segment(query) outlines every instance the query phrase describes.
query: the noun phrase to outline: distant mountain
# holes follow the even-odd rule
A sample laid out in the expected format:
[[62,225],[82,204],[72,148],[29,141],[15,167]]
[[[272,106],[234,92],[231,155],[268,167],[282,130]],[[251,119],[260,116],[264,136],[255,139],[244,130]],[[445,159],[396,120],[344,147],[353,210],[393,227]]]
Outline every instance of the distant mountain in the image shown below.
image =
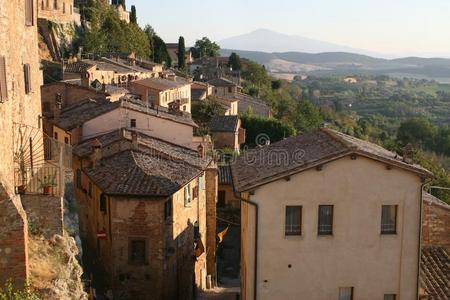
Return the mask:
[[314,54],[310,53],[296,52],[276,52],[270,53],[258,51],[250,51],[221,49],[222,55],[227,56],[234,52],[245,58],[255,61],[266,66],[269,72],[275,74],[294,74],[324,76],[335,75],[356,75],[360,74],[375,75],[388,75],[396,77],[407,77],[425,79],[433,79],[442,82],[450,83],[450,59],[440,58],[425,58],[413,57],[394,59],[375,58],[370,56],[344,52],[331,52]]
[[282,52],[293,51],[311,53],[334,52],[346,52],[357,53],[375,56],[380,56],[380,54],[360,49],[357,49],[345,46],[317,40],[294,35],[288,35],[265,29],[258,29],[258,30],[245,34],[225,39],[219,42],[220,46],[227,49],[235,49],[251,51],[276,52]]

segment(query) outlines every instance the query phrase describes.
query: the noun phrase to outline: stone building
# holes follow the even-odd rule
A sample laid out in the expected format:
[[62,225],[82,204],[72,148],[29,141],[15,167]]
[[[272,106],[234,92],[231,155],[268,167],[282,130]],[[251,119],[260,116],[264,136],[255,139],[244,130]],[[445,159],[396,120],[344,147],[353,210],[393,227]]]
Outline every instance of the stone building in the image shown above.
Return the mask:
[[229,165],[220,165],[218,168],[218,180],[219,178],[218,194],[217,209],[226,208],[231,208],[240,209],[240,200],[235,194],[232,179],[231,169]]
[[[21,0],[19,1],[0,1],[0,8],[0,85],[0,129],[2,133],[0,139],[0,287],[8,279],[19,285],[25,283],[29,277],[28,252],[28,218],[49,228],[49,235],[53,229],[62,234],[62,204],[61,197],[64,183],[62,176],[59,144],[50,138],[44,138],[40,96],[40,89],[43,79],[40,69],[38,49],[37,10],[38,2],[34,0]],[[39,209],[46,206],[55,210],[49,215],[47,210],[44,215]]]
[[150,78],[134,81],[131,84],[131,91],[141,97],[142,101],[146,102],[150,105],[160,106],[168,108],[175,107],[181,111],[189,113],[191,112],[191,83],[181,78],[176,77],[171,80],[160,78]]
[[86,255],[84,259],[94,273],[94,285],[99,277],[104,279],[103,286],[113,291],[114,297],[124,297],[128,299],[193,299],[196,288],[206,288],[207,277],[215,275],[215,231],[212,239],[208,236],[211,223],[215,221],[215,203],[217,191],[217,171],[212,160],[199,151],[186,148],[137,132],[122,129],[105,134],[79,144],[74,150],[74,168],[76,175],[76,195],[80,210],[80,228]]
[[235,189],[242,194],[241,209],[241,283],[242,299],[347,299],[398,299],[411,300],[419,298],[419,267],[422,189],[423,181],[432,175],[429,171],[377,145],[328,129],[322,129],[288,139],[250,151],[238,158],[236,164],[232,165],[232,172]]
[[37,0],[38,18],[59,23],[73,23],[80,24],[80,15],[78,9],[74,7],[74,0]]
[[209,131],[214,144],[214,149],[230,149],[234,151],[239,152],[240,150],[240,146],[245,143],[245,138],[246,134],[245,129],[241,127],[241,121],[239,117],[235,115],[231,115],[227,116],[214,116],[211,120],[208,126]]

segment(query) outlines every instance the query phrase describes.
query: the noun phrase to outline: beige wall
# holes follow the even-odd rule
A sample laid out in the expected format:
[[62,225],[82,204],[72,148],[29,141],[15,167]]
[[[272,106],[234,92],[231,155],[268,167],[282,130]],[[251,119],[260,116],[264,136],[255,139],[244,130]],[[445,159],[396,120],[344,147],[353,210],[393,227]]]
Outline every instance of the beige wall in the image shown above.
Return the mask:
[[[354,298],[360,300],[383,299],[383,295],[393,293],[403,300],[416,299],[417,288],[421,182],[419,177],[412,173],[395,168],[388,170],[384,164],[360,157],[355,160],[346,157],[324,165],[322,172],[314,169],[292,176],[289,182],[283,179],[258,187],[249,199],[259,204],[258,285],[258,299],[307,299],[312,300],[337,299],[339,287],[354,287]],[[242,255],[243,299],[253,299],[254,208],[242,204]],[[284,236],[285,209],[286,205],[301,205],[303,210],[302,217],[302,236]],[[382,205],[398,205],[397,235],[380,235],[381,211]],[[317,236],[318,212],[318,205],[334,204],[333,236]]]
[[[44,19],[45,19],[59,23],[68,23],[75,22],[76,24],[80,24],[80,14],[74,11],[74,0],[37,0],[38,10],[38,17]],[[54,6],[56,1],[56,7]]]
[[107,113],[106,113],[83,124],[82,133],[83,139],[85,139],[117,129],[128,127],[131,119],[136,119],[137,127],[138,130],[151,136],[165,140],[180,145],[187,147],[192,147],[193,130],[192,126],[156,117],[124,108],[120,108]]
[[158,90],[142,85],[138,83],[132,83],[132,91],[137,94],[141,97],[142,101],[147,101],[152,102],[156,105],[164,107],[168,107],[171,102],[184,99],[188,102],[181,106],[180,110],[191,113],[191,88],[190,84],[185,85],[179,88],[176,88],[163,91]]

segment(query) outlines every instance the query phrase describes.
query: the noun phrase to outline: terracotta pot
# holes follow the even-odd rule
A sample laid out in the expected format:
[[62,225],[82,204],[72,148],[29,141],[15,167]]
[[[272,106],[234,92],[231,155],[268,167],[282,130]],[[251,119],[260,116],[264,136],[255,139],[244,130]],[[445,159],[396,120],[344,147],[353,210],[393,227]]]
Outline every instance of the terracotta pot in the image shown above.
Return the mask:
[[44,186],[43,189],[43,193],[44,195],[48,195],[52,194],[52,187],[50,186]]

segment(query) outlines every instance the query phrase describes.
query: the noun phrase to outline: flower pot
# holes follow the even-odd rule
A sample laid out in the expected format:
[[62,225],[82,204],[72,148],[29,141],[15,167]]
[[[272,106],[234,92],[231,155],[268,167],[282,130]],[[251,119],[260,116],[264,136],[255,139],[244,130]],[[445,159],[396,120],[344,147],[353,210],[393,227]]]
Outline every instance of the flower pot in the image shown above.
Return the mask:
[[22,186],[18,186],[17,189],[18,194],[23,195],[26,193],[26,185],[20,185]]
[[50,186],[44,186],[43,189],[43,193],[44,195],[48,195],[52,194],[52,187]]

